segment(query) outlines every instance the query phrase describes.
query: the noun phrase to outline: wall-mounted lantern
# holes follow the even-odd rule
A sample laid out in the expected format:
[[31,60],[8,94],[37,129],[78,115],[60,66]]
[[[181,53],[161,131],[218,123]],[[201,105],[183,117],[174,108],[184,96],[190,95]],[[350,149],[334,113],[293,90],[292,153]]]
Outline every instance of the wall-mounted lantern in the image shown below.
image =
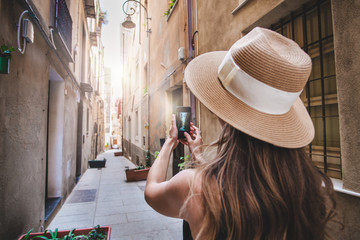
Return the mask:
[[147,37],[150,32],[151,34],[151,29],[149,29],[148,24],[148,20],[152,20],[148,16],[147,8],[139,1],[135,0],[126,0],[122,6],[123,12],[127,15],[125,20],[122,24],[123,27],[128,29],[135,28],[136,26],[136,24],[131,20],[131,16],[135,14],[136,10],[134,8],[130,7],[131,13],[128,13],[125,9],[125,4],[127,4],[129,2],[134,2],[138,4],[145,9],[146,15],[147,25],[146,23],[147,31]]

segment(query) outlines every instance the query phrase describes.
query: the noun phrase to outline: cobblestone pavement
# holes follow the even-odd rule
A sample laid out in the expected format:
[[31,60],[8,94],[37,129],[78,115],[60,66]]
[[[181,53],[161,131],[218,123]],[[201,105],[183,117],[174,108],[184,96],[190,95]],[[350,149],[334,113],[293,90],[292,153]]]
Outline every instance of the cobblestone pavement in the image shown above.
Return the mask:
[[98,159],[107,158],[106,167],[101,169],[87,169],[65,203],[47,228],[55,231],[55,227],[61,230],[76,228],[85,228],[98,225],[111,227],[111,240],[148,240],[152,239],[161,240],[178,240],[182,239],[182,220],[164,216],[154,211],[144,200],[144,190],[146,181],[132,182],[127,183],[124,170],[125,166],[133,167],[134,165],[129,160],[124,157],[114,156],[114,149],[98,155]]

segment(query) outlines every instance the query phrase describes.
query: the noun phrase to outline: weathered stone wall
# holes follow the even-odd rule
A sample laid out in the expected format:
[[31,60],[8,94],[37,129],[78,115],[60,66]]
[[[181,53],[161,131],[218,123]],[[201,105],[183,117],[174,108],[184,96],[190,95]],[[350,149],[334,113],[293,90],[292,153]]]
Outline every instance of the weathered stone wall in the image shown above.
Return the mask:
[[[332,0],[335,57],[337,81],[340,127],[343,187],[360,194],[360,163],[359,159],[360,151],[360,94],[360,83],[359,79],[360,73],[359,65],[360,57],[358,53],[360,52],[360,47],[359,43],[360,39],[360,5],[358,1],[350,0],[351,1]],[[360,207],[360,196],[356,197],[346,194],[339,194],[338,201],[340,219],[344,224],[344,230],[337,234],[338,239],[360,239],[360,229],[359,225]]]

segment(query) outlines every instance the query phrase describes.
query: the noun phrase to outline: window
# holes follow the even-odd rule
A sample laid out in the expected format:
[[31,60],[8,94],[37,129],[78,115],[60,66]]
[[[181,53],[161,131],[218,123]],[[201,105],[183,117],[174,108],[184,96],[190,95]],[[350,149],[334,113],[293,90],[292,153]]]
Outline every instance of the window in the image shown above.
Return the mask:
[[303,50],[309,54],[312,60],[312,71],[308,82],[301,96],[302,99],[309,112],[315,127],[315,137],[313,141],[309,146],[309,152],[316,166],[325,172],[328,176],[342,179],[341,166],[340,137],[336,79],[335,66],[333,36],[331,6],[330,0],[322,0],[305,6],[301,11],[292,13],[290,16],[280,20],[280,22],[271,26],[272,29],[287,37],[292,39],[298,43]]

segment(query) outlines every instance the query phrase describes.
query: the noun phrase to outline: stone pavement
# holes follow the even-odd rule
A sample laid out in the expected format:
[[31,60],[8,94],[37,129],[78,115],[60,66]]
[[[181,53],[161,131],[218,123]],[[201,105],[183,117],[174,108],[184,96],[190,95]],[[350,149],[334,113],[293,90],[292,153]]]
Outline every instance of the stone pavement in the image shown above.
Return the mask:
[[148,205],[144,199],[144,190],[146,181],[132,182],[126,182],[126,178],[124,170],[125,166],[133,167],[134,165],[124,157],[114,157],[114,149],[98,155],[98,159],[107,158],[106,167],[101,169],[87,169],[74,189],[67,199],[65,203],[47,228],[53,230],[57,228],[61,230],[92,227],[98,225],[111,227],[111,240],[140,240],[144,239],[169,240],[178,240],[182,239],[182,220],[164,216],[156,212]]

